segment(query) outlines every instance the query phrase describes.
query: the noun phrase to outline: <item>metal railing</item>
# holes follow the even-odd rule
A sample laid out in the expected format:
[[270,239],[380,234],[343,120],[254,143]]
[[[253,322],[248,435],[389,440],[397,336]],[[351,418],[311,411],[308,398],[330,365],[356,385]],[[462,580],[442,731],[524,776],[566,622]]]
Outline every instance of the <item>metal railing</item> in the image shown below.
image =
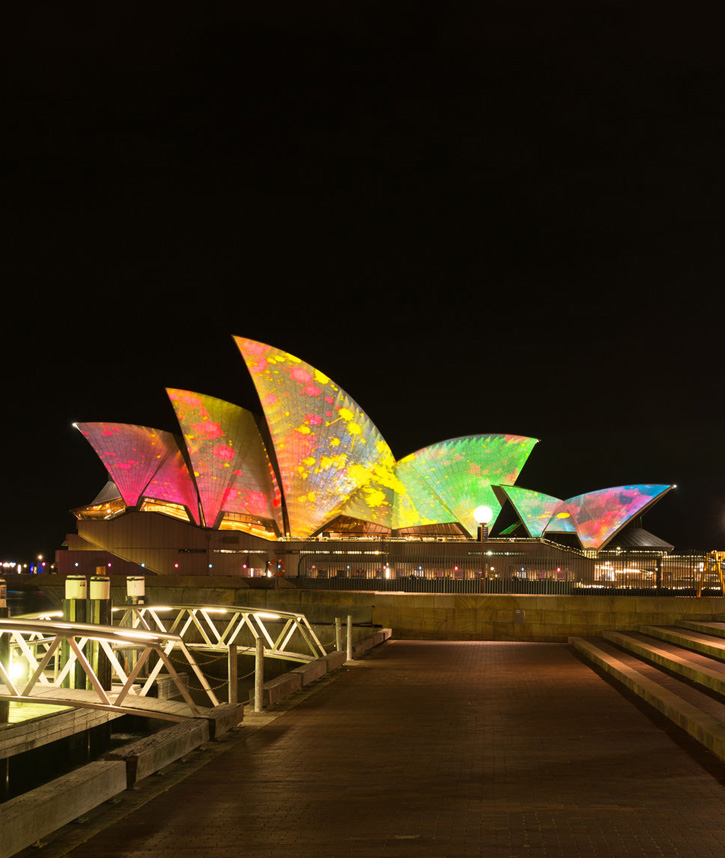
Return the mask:
[[529,593],[552,594],[571,594],[576,588],[576,583],[549,579],[535,580],[517,580],[488,579],[484,582],[480,577],[459,579],[447,577],[402,576],[390,579],[360,578],[345,578],[339,577],[328,579],[303,578],[295,579],[299,586],[308,589],[374,591],[383,592],[471,594],[475,593],[504,594]]
[[[229,605],[139,605],[124,605],[113,609],[120,626],[179,635],[190,650],[224,651],[234,644],[239,654],[256,654],[257,640],[262,640],[264,657],[306,663],[326,655],[326,651],[304,614],[281,611],[267,611],[252,607]],[[299,649],[291,649],[294,642]]]
[[531,541],[530,544],[488,543],[484,551],[473,543],[466,544],[467,553],[453,554],[450,545],[436,552],[421,546],[407,546],[410,557],[383,553],[373,561],[357,560],[348,568],[336,569],[323,565],[321,555],[309,555],[300,565],[300,576],[288,579],[299,587],[324,590],[398,591],[416,593],[564,594],[677,595],[697,595],[697,586],[702,586],[703,594],[722,593],[717,575],[707,572],[707,552],[671,555],[654,552],[637,554],[613,551],[587,552]]
[[[0,620],[0,649],[7,655],[0,660],[0,700],[7,702],[31,702],[77,707],[100,709],[120,714],[136,714],[177,721],[200,716],[200,711],[172,662],[172,654],[182,658],[185,665],[195,675],[211,706],[218,706],[219,702],[181,636],[166,632],[81,623],[69,623],[50,619],[14,618]],[[144,701],[163,667],[185,704]],[[108,678],[101,676],[92,653],[101,654],[109,667]],[[74,687],[81,675],[83,687]],[[133,665],[128,671],[127,662]]]

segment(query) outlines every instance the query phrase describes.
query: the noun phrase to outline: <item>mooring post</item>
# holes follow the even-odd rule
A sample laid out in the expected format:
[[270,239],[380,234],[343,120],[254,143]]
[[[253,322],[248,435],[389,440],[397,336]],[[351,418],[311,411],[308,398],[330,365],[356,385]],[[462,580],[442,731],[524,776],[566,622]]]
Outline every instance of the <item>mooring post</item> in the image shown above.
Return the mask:
[[[0,662],[5,670],[8,671],[10,666],[10,655],[9,636],[4,633],[0,638]],[[8,618],[7,597],[7,586],[4,579],[0,579],[0,618]],[[9,717],[9,701],[0,701],[0,723],[8,723]]]
[[335,651],[341,651],[342,649],[341,618],[336,616],[335,621]]
[[90,577],[89,596],[91,601],[90,622],[106,625],[110,625],[112,621],[112,611],[110,587],[110,578],[106,575]]
[[[88,582],[85,575],[67,575],[65,581],[65,597],[63,601],[63,619],[69,623],[83,623],[87,621],[87,600]],[[76,663],[74,671],[70,671],[62,683],[65,688],[85,688],[86,676],[80,663]],[[61,644],[62,656],[62,668],[67,662],[71,651],[69,645],[65,639]]]
[[264,641],[260,635],[256,640],[255,663],[255,683],[254,706],[254,712],[263,712],[263,697],[264,675]]
[[[141,605],[145,604],[145,576],[128,576],[126,579],[126,589],[127,603],[133,605]],[[129,670],[133,671],[136,666],[138,658],[138,649],[132,648],[129,655]]]
[[[231,704],[238,704],[238,649],[237,644],[230,644],[228,648],[228,702]],[[256,689],[255,691],[255,700],[256,698]]]
[[[101,625],[112,625],[112,609],[109,576],[105,575],[91,576],[89,590],[90,602],[89,606],[90,622]],[[110,661],[102,649],[99,642],[94,642],[92,649],[92,666],[103,688],[107,690],[111,690],[112,680],[112,674]]]
[[352,634],[352,630],[353,626],[352,621],[352,616],[347,614],[347,638],[346,642],[347,652],[347,661],[353,661]]

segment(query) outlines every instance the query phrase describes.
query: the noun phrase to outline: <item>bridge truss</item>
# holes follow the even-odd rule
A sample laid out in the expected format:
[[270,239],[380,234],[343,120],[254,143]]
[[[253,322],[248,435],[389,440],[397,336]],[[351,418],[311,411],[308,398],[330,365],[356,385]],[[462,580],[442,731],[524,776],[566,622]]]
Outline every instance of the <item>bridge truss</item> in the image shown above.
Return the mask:
[[271,612],[249,607],[228,605],[127,605],[113,609],[118,618],[119,626],[180,635],[189,650],[225,651],[235,645],[239,654],[254,654],[258,640],[263,641],[265,657],[307,663],[327,654],[305,615],[290,612],[278,611]]
[[[146,629],[64,622],[52,619],[0,618],[0,651],[7,654],[0,659],[0,702],[31,702],[100,709],[120,714],[136,714],[177,721],[190,717],[201,717],[201,712],[171,661],[172,653],[196,676],[211,706],[218,706],[219,702],[182,637],[177,634]],[[183,702],[157,700],[147,697],[158,675],[165,668]],[[106,677],[101,678],[98,666],[100,652],[105,657]],[[82,676],[82,687],[68,687],[78,684],[78,675]],[[13,666],[22,665],[22,671],[17,673]]]

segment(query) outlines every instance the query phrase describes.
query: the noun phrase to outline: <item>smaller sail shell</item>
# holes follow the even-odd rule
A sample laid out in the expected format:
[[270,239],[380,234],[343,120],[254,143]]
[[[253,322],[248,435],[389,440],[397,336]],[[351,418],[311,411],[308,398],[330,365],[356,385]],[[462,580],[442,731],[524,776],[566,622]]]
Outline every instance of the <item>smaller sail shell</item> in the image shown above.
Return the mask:
[[571,498],[566,501],[567,509],[573,519],[576,532],[584,549],[600,549],[619,531],[637,515],[642,513],[674,486],[659,484],[641,484],[639,485],[627,485],[604,489]]
[[280,528],[282,523],[280,494],[269,459],[253,415],[241,407],[217,398],[186,390],[168,389],[167,392],[177,416],[191,463],[206,526],[214,528],[222,512],[238,512],[275,521]]
[[[445,507],[470,535],[475,535],[478,526],[472,511],[484,504],[492,509],[494,523],[501,509],[501,505],[493,490],[493,485],[514,483],[538,440],[522,436],[502,434],[487,434],[460,437],[437,443],[410,455],[398,463],[398,473],[411,466]],[[424,501],[419,487],[415,495],[419,505]]]

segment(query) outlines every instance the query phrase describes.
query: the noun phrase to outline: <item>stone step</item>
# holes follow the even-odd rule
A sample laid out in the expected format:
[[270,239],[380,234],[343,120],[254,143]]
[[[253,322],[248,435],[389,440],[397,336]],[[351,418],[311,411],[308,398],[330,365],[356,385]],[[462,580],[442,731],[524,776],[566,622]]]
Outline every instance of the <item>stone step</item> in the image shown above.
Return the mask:
[[692,621],[682,620],[679,625],[685,628],[709,634],[715,637],[725,637],[725,622],[715,621]]
[[645,626],[638,629],[643,633],[677,645],[685,649],[694,651],[725,662],[725,640],[720,640],[710,634],[678,626]]
[[694,687],[683,679],[672,676],[658,665],[645,661],[634,652],[621,649],[613,641],[602,638],[587,638],[573,637],[568,640],[573,648],[583,657],[647,703],[711,751],[721,760],[725,760],[725,703]]
[[612,631],[604,633],[603,637],[617,646],[635,655],[684,678],[697,685],[711,690],[725,697],[725,664],[701,654],[683,648],[677,645],[640,632],[623,632]]

